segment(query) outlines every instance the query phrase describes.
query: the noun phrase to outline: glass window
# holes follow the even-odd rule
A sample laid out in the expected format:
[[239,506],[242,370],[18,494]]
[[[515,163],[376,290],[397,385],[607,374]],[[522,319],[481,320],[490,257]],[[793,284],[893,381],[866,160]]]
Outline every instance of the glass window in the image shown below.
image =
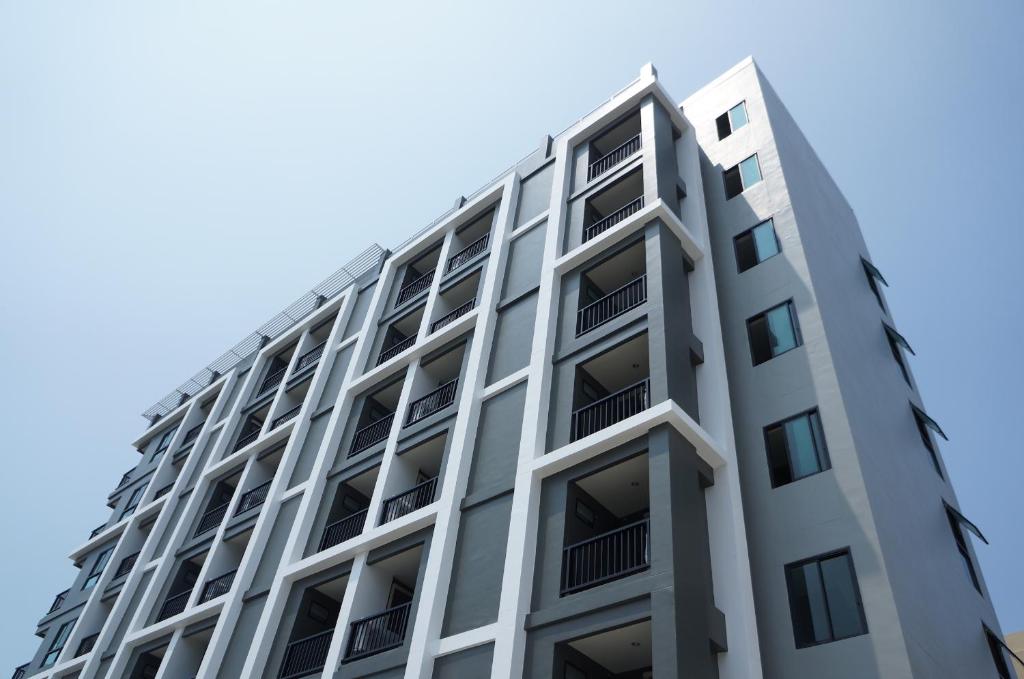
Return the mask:
[[985,631],[988,644],[998,675],[1000,679],[1012,679],[1015,675],[1011,673],[1009,666],[1006,659],[1001,641],[991,631],[986,628]]
[[801,342],[794,309],[790,300],[763,313],[748,319],[747,323],[753,363],[757,365],[799,346]]
[[744,189],[748,188],[761,180],[761,174],[756,154],[746,159],[739,164],[740,172],[742,179]]
[[867,633],[867,627],[852,561],[848,551],[821,556],[786,566],[787,583],[795,641],[798,648],[816,645]]
[[773,220],[769,219],[741,234],[735,238],[735,245],[738,267],[741,273],[764,261],[780,252],[780,246],[774,228]]
[[122,512],[120,518],[122,519],[131,514],[135,511],[148,484],[147,482],[134,490],[128,500],[124,510]]
[[46,667],[54,664],[63,649],[76,621],[72,620],[66,622],[61,625],[51,643],[47,653],[43,658],[41,666]]
[[756,153],[738,164],[724,171],[723,176],[725,185],[726,199],[731,199],[762,179],[758,161]]
[[830,468],[830,463],[818,412],[813,410],[769,426],[765,428],[765,438],[772,486],[777,487],[826,470]]
[[112,554],[113,549],[112,547],[101,552],[94,563],[86,580],[82,587],[83,590],[91,589],[96,583],[100,577]]
[[958,517],[954,516],[953,513],[947,510],[947,518],[951,527],[955,542],[960,555],[965,574],[976,590],[981,592],[981,588],[967,542]]
[[724,139],[748,123],[748,118],[745,106],[745,102],[741,102],[716,118],[716,124],[719,140]]

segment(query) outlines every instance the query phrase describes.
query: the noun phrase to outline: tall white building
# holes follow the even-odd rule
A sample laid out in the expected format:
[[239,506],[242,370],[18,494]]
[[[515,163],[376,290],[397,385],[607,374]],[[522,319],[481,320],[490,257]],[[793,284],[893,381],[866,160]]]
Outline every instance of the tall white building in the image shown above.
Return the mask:
[[133,678],[604,679],[1009,677],[1008,660],[968,533],[981,534],[958,510],[929,417],[909,371],[910,348],[885,306],[882,274],[872,265],[852,211],[764,77],[749,58],[681,103],[664,90],[650,65],[622,90],[394,250],[372,247],[146,412],[152,424],[135,443],[141,457],[109,497],[112,516],[70,555],[81,572],[39,623],[40,649],[15,677]]

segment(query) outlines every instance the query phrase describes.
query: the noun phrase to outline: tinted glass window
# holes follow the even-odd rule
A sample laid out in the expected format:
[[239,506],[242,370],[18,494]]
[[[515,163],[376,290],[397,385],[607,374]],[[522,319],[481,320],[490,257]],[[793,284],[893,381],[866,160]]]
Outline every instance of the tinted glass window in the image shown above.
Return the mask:
[[767,220],[736,237],[735,243],[738,266],[740,273],[747,270],[780,252],[778,241],[774,229],[773,220]]
[[835,554],[825,555],[787,566],[786,571],[794,636],[797,647],[804,647],[856,636],[868,632],[852,562],[849,553],[845,551]]
[[769,464],[773,488],[777,487],[831,468],[819,417],[817,411],[812,411],[766,427],[765,436]]
[[728,111],[731,127],[731,131],[735,131],[745,126],[748,121],[747,114],[744,101],[740,103]]
[[761,174],[756,154],[746,159],[739,164],[740,173],[742,178],[742,184],[744,189],[748,188],[761,180]]

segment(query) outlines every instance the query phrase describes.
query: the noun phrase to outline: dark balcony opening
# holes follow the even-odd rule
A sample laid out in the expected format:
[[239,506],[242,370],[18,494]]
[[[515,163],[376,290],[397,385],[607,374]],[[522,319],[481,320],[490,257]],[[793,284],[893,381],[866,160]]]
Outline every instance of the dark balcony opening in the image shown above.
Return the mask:
[[606,231],[644,207],[644,186],[641,171],[636,171],[617,181],[610,187],[585,200],[582,242],[586,242]]
[[440,293],[435,304],[433,313],[435,319],[431,324],[429,330],[430,334],[434,333],[475,309],[481,276],[479,271]]
[[255,516],[268,499],[270,488],[284,453],[284,446],[280,446],[262,456],[255,461],[242,489],[242,494],[235,509],[234,516],[248,515]]
[[157,622],[170,618],[183,612],[186,608],[192,592],[196,585],[204,562],[207,556],[205,552],[190,559],[184,560],[179,566],[175,575],[172,579],[168,589],[168,593],[160,607],[156,617]]
[[141,552],[137,551],[123,558],[118,564],[117,568],[113,576],[114,580],[127,576],[134,567]]
[[450,350],[422,364],[416,375],[404,424],[407,427],[421,421],[437,413],[448,410],[455,401],[465,348],[465,344],[460,344],[457,348]]
[[655,675],[653,671],[652,640],[650,619],[640,622],[600,632],[589,636],[558,644],[555,651],[555,666],[553,676],[557,679],[652,679]]
[[287,371],[291,356],[296,347],[293,346],[277,354],[269,361],[263,373],[263,376],[259,386],[256,391],[254,398],[259,398],[272,392],[283,380]]
[[389,435],[395,412],[398,406],[402,388],[402,380],[399,379],[364,398],[348,454],[349,457],[368,449],[387,439]]
[[325,664],[347,584],[347,575],[315,586],[306,587],[300,599],[297,615],[293,623],[278,674],[278,679],[292,679],[321,673]]
[[424,308],[421,304],[417,309],[390,324],[384,332],[381,342],[381,348],[376,361],[378,366],[383,364],[415,345],[422,321]]
[[193,537],[197,537],[216,530],[222,524],[239,479],[239,473],[215,484],[204,510],[197,523]]
[[444,271],[445,275],[455,273],[467,266],[483,253],[488,251],[490,243],[490,234],[496,211],[493,207],[454,233]]
[[82,638],[75,653],[74,657],[77,658],[91,652],[94,648],[99,635],[99,633],[97,632]]
[[230,591],[235,581],[235,577],[252,535],[252,528],[225,539],[220,549],[218,549],[206,573],[206,579],[197,601],[197,606],[227,595]]
[[165,660],[168,664],[162,676],[184,679],[196,679],[214,631],[213,626],[201,631],[194,632],[190,631],[178,640],[174,653]]
[[281,396],[274,409],[274,416],[271,422],[270,431],[274,431],[283,425],[297,417],[307,396],[310,386],[310,381],[306,380],[285,391]]
[[445,455],[447,432],[400,452],[393,461],[381,513],[380,523],[384,524],[429,505],[435,500],[440,490],[439,482]]
[[270,408],[270,404],[268,404],[249,414],[244,419],[234,446],[231,452],[237,452],[256,441],[259,437],[262,431],[264,423],[269,414]]
[[303,373],[311,371],[320,363],[324,354],[329,336],[336,317],[333,316],[312,329],[309,335],[299,348],[301,352],[297,358],[291,377],[297,376]]
[[162,646],[160,648],[141,653],[136,661],[130,674],[128,679],[155,679],[159,671],[164,658],[166,654],[167,646]]
[[647,333],[643,333],[577,366],[574,388],[573,410],[570,427],[570,439],[574,441],[613,425],[644,410],[650,406],[649,358]]
[[640,240],[581,274],[576,325],[576,336],[582,335],[647,301],[646,254],[644,242]]
[[337,488],[329,511],[324,529],[320,536],[317,551],[322,551],[346,541],[362,533],[366,523],[367,511],[380,470],[379,464],[365,472],[340,483]]
[[588,160],[586,181],[590,182],[610,171],[636,155],[642,149],[640,113],[637,112],[616,123],[611,127],[590,141],[588,145]]
[[434,279],[440,256],[440,247],[439,245],[405,267],[401,277],[401,281],[395,306],[399,306],[425,293],[430,287]]
[[650,565],[649,518],[650,499],[648,465],[648,456],[645,452],[570,483],[567,489],[562,561],[561,595],[565,595],[591,588],[647,569]]
[[[376,595],[363,603],[362,610],[353,609],[354,620],[350,625],[343,661],[346,662],[369,656],[402,646],[407,636],[422,553],[422,545],[418,545],[367,567],[370,574],[365,581],[365,586],[374,588]],[[375,603],[382,608],[371,609]]]

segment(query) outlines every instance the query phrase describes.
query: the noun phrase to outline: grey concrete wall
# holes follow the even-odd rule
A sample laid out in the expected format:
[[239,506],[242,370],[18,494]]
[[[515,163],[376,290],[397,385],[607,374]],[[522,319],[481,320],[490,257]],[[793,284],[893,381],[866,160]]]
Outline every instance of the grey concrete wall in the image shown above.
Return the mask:
[[489,676],[493,654],[493,644],[486,644],[438,658],[434,664],[433,679],[466,679]]
[[258,597],[244,601],[236,623],[231,632],[231,636],[222,662],[216,673],[217,679],[237,679],[238,668],[243,666],[248,655],[251,651],[252,642],[266,599],[265,594]]
[[526,223],[535,218],[547,210],[549,206],[553,174],[554,162],[549,162],[541,168],[523,179],[521,186],[520,198],[518,203],[515,223],[517,227]]
[[494,383],[527,366],[530,357],[531,343],[534,327],[538,297],[536,292],[518,299],[512,303],[499,309],[496,330],[492,346],[488,371],[488,383]]

